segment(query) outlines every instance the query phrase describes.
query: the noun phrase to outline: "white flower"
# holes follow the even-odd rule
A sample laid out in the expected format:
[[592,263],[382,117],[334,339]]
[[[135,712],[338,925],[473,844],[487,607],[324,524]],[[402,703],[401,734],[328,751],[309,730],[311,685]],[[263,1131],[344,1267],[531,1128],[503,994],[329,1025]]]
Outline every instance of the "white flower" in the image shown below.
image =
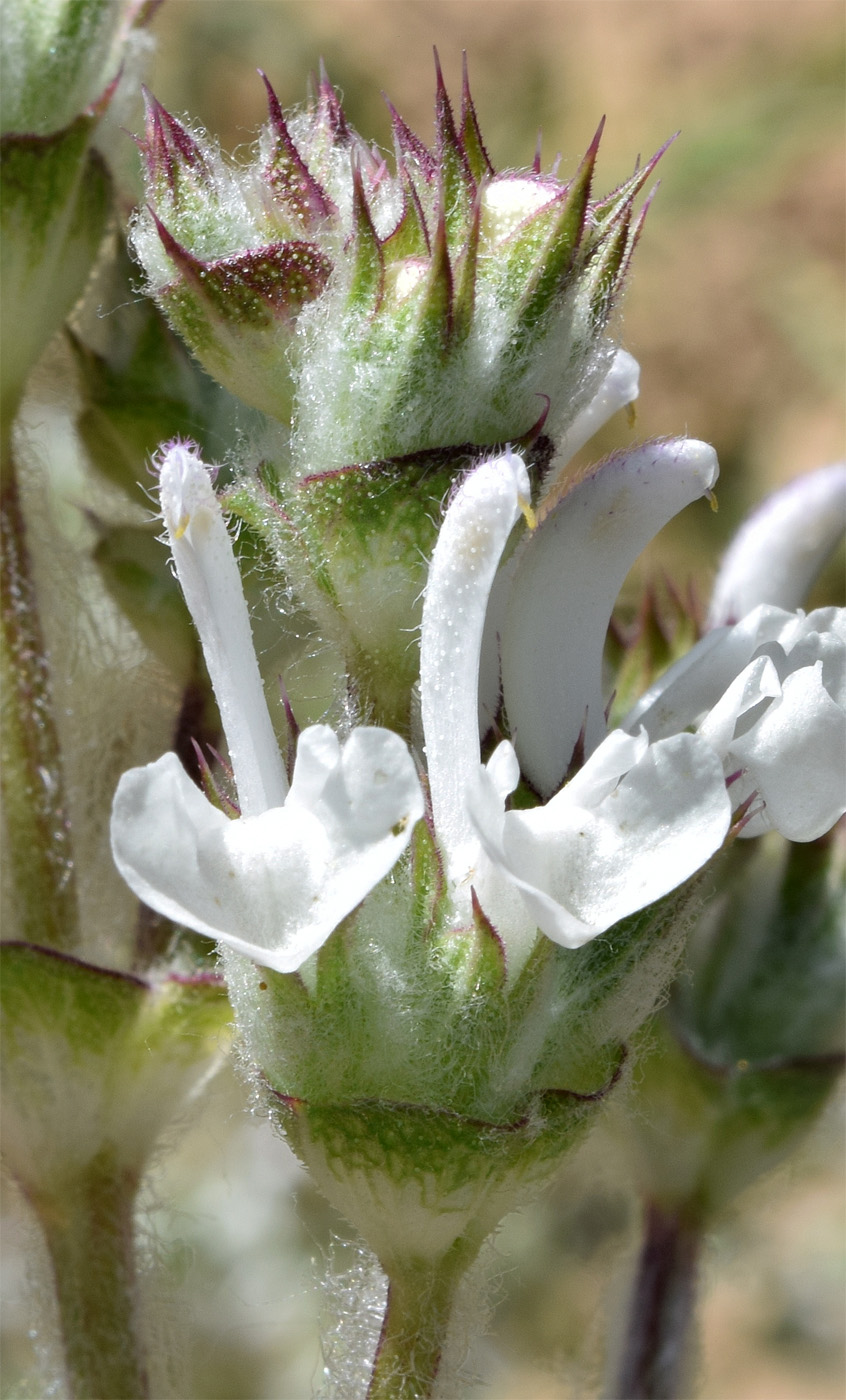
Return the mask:
[[846,463],[838,463],[805,474],[772,494],[744,522],[727,550],[716,578],[709,611],[709,625],[713,627],[736,622],[760,604],[768,603],[788,610],[801,606],[820,568],[846,531]]
[[741,834],[751,837],[773,828],[792,841],[810,841],[826,833],[846,810],[846,610],[825,608],[805,616],[765,604],[754,609],[738,625],[712,630],[643,696],[623,722],[627,730],[644,727],[652,739],[693,725],[722,759],[726,775],[740,774],[731,794],[737,802],[756,792],[761,800]]
[[[464,481],[447,512],[432,559],[424,604],[421,655],[421,702],[434,824],[446,860],[457,920],[467,919],[472,889],[510,952],[526,943],[537,927],[563,946],[577,947],[681,884],[719,848],[730,826],[731,808],[720,760],[710,745],[696,735],[679,734],[652,745],[644,732],[635,737],[618,732],[590,744],[595,750],[580,772],[544,805],[528,810],[504,810],[520,776],[517,753],[529,752],[532,782],[548,791],[563,777],[587,711],[590,734],[605,728],[599,686],[601,650],[616,589],[645,541],[682,505],[709,491],[717,472],[713,452],[700,443],[657,443],[612,460],[571,491],[530,536],[509,568],[502,643],[506,706],[516,743],[502,742],[484,769],[480,761],[477,695],[485,613],[500,557],[521,511],[528,511],[529,481],[522,458],[510,452],[482,464]],[[518,676],[518,654],[527,673]],[[564,744],[555,742],[563,726]]]
[[242,815],[233,821],[212,805],[191,781],[174,753],[123,775],[115,797],[112,819],[112,849],[118,869],[139,898],[162,914],[221,941],[263,965],[285,972],[295,971],[388,872],[405,849],[424,805],[414,764],[403,742],[388,730],[361,727],[353,731],[343,748],[327,725],[308,728],[300,736],[290,788],[268,714],[238,568],[208,470],[188,445],[172,444],[165,453],[159,474],[162,511],[179,580],[199,633],[228,745]]

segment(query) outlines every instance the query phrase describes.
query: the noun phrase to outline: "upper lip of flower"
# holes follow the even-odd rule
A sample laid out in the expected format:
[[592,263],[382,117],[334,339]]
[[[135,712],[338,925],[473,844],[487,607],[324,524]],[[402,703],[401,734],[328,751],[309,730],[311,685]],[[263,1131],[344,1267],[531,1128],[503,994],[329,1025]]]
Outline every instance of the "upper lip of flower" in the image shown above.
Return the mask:
[[114,800],[111,844],[117,866],[138,897],[168,917],[224,942],[261,963],[286,973],[295,970],[388,872],[408,845],[414,824],[423,813],[423,797],[413,760],[401,738],[381,728],[355,728],[343,748],[327,725],[312,726],[300,733],[290,789],[268,713],[237,565],[209,473],[191,444],[176,443],[165,450],[159,470],[162,511],[178,577],[198,630],[227,738],[242,816],[233,821],[213,806],[191,781],[174,753],[123,775]]
[[737,622],[759,604],[765,603],[792,610],[802,605],[815,578],[830,553],[846,531],[846,463],[839,462],[805,474],[770,495],[743,523],[725,554],[713,588],[708,621],[711,627]]
[[[564,721],[572,727],[571,750],[586,711],[573,692],[597,707],[601,724],[593,723],[589,748],[595,750],[578,776],[546,804],[527,811],[505,812],[505,799],[517,784],[520,772],[512,745],[505,740],[484,770],[480,762],[477,689],[485,616],[492,583],[506,541],[529,495],[523,460],[510,452],[482,464],[466,479],[447,511],[432,560],[424,602],[421,644],[421,704],[435,830],[445,852],[458,918],[465,917],[471,884],[507,947],[531,925],[573,948],[684,882],[721,846],[732,812],[719,757],[705,741],[685,733],[651,746],[645,734],[632,738],[618,731],[600,744],[604,727],[598,667],[618,569],[620,582],[647,539],[683,505],[710,490],[716,474],[715,454],[701,443],[654,443],[605,464],[571,491],[524,544],[509,571],[502,650],[511,654],[510,668],[503,666],[506,704],[512,724],[517,713],[516,744],[540,755],[540,784],[553,791],[569,762],[570,749],[550,755],[550,740]],[[538,589],[532,556],[545,568],[560,539],[559,521],[567,531],[567,556],[554,553],[564,597],[547,581]],[[580,608],[588,607],[588,623],[570,609],[560,621],[570,583],[578,586]],[[597,667],[567,686],[569,668],[582,673],[586,648]],[[515,702],[515,655],[522,651],[526,671]],[[619,529],[615,513],[630,511],[633,530]],[[537,747],[526,741],[532,724],[541,731]],[[524,905],[522,918],[509,891],[517,889]]]

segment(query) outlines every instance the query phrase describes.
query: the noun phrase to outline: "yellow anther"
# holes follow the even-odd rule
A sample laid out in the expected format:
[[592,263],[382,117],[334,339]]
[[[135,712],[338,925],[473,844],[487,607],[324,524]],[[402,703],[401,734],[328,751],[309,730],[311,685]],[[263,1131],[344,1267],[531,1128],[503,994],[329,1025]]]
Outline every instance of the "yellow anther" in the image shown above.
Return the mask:
[[716,513],[719,508],[717,497],[714,492],[709,490],[707,493],[707,497],[712,511]]
[[535,530],[537,527],[537,518],[533,509],[529,501],[521,496],[518,496],[518,503],[527,525],[530,530]]
[[635,426],[637,415],[636,410],[636,406],[634,402],[631,402],[625,405],[625,411],[629,428],[633,428]]
[[185,512],[178,524],[173,532],[173,536],[175,540],[181,539],[190,525],[191,519],[189,512]]

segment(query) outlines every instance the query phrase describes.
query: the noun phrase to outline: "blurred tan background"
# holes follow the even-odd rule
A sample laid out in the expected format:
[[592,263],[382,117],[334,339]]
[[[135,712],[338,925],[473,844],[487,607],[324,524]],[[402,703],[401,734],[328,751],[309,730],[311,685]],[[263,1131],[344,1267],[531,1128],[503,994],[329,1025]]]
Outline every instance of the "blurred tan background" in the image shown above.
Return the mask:
[[[460,94],[460,54],[467,48],[475,101],[489,151],[497,166],[529,165],[540,126],[545,166],[561,151],[563,176],[573,170],[604,112],[608,117],[596,188],[609,189],[678,128],[682,134],[660,165],[661,189],[649,216],[620,323],[622,341],[642,362],[637,428],[614,423],[605,442],[686,431],[716,444],[721,459],[720,514],[702,511],[667,535],[656,556],[666,567],[695,573],[704,587],[722,544],[747,508],[773,485],[844,454],[844,10],[839,0],[166,0],[153,25],[159,44],[148,83],[168,108],[201,121],[231,151],[247,141],[265,113],[256,67],[266,69],[285,107],[298,103],[321,54],[358,130],[387,146],[390,126],[379,94],[384,89],[420,136],[431,138],[434,43],[456,102]],[[333,1334],[318,1265],[338,1225],[300,1176],[285,1146],[244,1113],[242,1092],[227,1069],[152,1182],[150,1253],[170,1279],[168,1300],[152,1309],[157,1326],[174,1340],[175,1394],[191,1400],[303,1400],[321,1386],[318,1321]],[[700,1392],[704,1400],[839,1400],[844,1393],[842,1116],[835,1105],[799,1158],[746,1196],[712,1241],[704,1265]],[[609,1140],[600,1133],[544,1200],[507,1221],[495,1245],[491,1335],[474,1350],[465,1396],[502,1400],[578,1400],[599,1393],[602,1344],[635,1239],[637,1214]],[[7,1283],[3,1396],[36,1400],[44,1393],[25,1380],[32,1361],[25,1274],[13,1269]],[[335,1266],[351,1265],[344,1286],[353,1298],[360,1272],[354,1254],[340,1252]],[[841,574],[832,570],[824,586],[825,601],[843,600]],[[36,1245],[16,1221],[8,1238],[34,1257]]]

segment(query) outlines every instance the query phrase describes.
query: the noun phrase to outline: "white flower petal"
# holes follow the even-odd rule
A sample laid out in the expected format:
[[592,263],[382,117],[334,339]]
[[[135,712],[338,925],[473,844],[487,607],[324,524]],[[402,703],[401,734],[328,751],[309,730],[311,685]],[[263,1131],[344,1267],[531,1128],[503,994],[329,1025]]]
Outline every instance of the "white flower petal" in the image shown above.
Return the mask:
[[207,892],[205,876],[200,867],[200,850],[207,844],[220,839],[229,819],[211,804],[189,778],[175,754],[167,753],[154,763],[123,773],[114,798],[111,822],[112,852],[117,868],[138,898],[167,917],[215,938],[221,931],[219,914]]
[[339,761],[340,744],[333,730],[328,725],[314,725],[301,732],[298,738],[291,787],[286,803],[288,807],[302,807],[308,809],[323,793],[328,777]]
[[488,859],[516,886],[535,921],[547,936],[566,947],[576,948],[684,882],[719,848],[728,829],[731,809],[720,763],[713,751],[695,736],[680,735],[647,748],[637,745],[641,756],[609,791],[608,782],[624,751],[620,744],[595,767],[599,786],[592,792],[587,783],[580,802],[569,795],[570,784],[549,803],[530,811],[497,812],[495,787],[484,773],[469,797],[472,819]]
[[732,744],[730,761],[744,766],[766,806],[757,820],[744,829],[744,835],[755,835],[762,830],[775,828],[792,841],[811,841],[827,832],[846,810],[846,715],[830,696],[823,683],[823,666],[821,661],[812,667],[805,667],[785,677],[781,696],[772,702],[750,730]]
[[[323,765],[322,787],[314,766],[301,786],[300,800],[231,822],[207,802],[171,753],[146,768],[130,770],[120,781],[113,808],[111,844],[118,869],[139,898],[168,917],[223,942],[258,962],[282,972],[296,971],[391,868],[408,844],[413,826],[423,813],[423,799],[412,760],[400,738],[386,730],[356,729],[342,751],[337,744],[335,765]],[[306,770],[315,754],[327,755],[324,733],[310,738],[308,729],[303,734]],[[308,785],[310,806],[301,801]]]
[[433,813],[439,839],[448,854],[460,849],[473,837],[465,807],[465,791],[475,780],[479,768],[478,691],[481,643],[487,604],[495,572],[509,535],[529,497],[529,480],[522,458],[510,452],[482,464],[467,477],[448,507],[432,557],[424,601],[421,635],[421,709]]
[[265,700],[241,580],[231,542],[207,467],[190,448],[176,442],[167,449],[160,466],[159,483],[162,512],[180,585],[198,631],[227,742],[242,814],[247,817],[281,804],[287,793],[287,780]]
[[623,349],[618,349],[608,372],[591,401],[578,414],[563,436],[558,448],[557,459],[565,465],[605,424],[615,413],[638,398],[640,367],[634,357]]
[[776,669],[771,659],[765,655],[756,658],[728,687],[721,698],[699,726],[698,732],[714,749],[721,758],[725,757],[732,745],[739,721],[757,706],[781,695],[781,687]]
[[[546,483],[547,490],[554,489],[555,480],[564,470],[575,453],[620,409],[633,402],[638,397],[640,368],[637,362],[626,350],[618,349],[605,378],[591,401],[577,416],[559,443],[555,465]],[[479,726],[482,737],[488,732],[496,716],[501,696],[501,676],[500,643],[508,597],[514,572],[513,558],[499,569],[492,588],[486,615],[482,646],[479,685]]]
[[763,602],[789,609],[800,607],[826,559],[846,531],[846,463],[839,463],[804,475],[770,496],[741,526],[725,555],[715,583],[709,613],[709,627],[735,622]]
[[606,734],[602,690],[602,655],[611,612],[627,573],[644,547],[675,514],[712,488],[718,471],[714,449],[696,441],[676,440],[649,444],[608,460],[571,489],[519,548],[502,637],[503,690],[513,738],[523,773],[544,797],[554,792],[563,780],[582,727],[586,724],[586,753],[595,749]]
[[646,692],[623,720],[622,727],[629,731],[643,725],[653,740],[689,727],[714,707],[727,689],[760,649],[774,644],[786,651],[808,630],[808,619],[774,607],[758,607],[733,627],[720,628],[708,633]]
[[622,776],[644,757],[649,744],[648,736],[643,729],[634,737],[618,729],[610,734],[565,787],[550,800],[549,806],[563,799],[563,794],[567,794],[566,801],[574,801],[589,807],[598,805],[616,786]]

